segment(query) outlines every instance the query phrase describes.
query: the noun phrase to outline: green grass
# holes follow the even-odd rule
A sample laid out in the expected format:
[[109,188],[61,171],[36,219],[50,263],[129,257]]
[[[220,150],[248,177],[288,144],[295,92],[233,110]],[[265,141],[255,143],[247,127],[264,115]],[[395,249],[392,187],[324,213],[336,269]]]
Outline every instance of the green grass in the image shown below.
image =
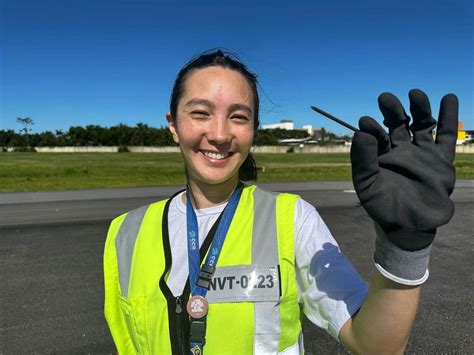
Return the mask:
[[118,187],[147,186],[162,184],[180,184],[184,182],[184,175],[183,162],[180,154],[171,154],[99,153],[11,153],[7,154],[0,154],[0,191],[31,191]]
[[258,180],[262,182],[287,181],[311,181],[334,180],[351,180],[351,168],[349,154],[289,154],[260,154],[256,155],[257,165],[265,167],[265,172],[259,171]]
[[[181,184],[185,183],[183,161],[179,153],[123,153],[119,154],[111,153],[1,153],[0,158],[0,192],[59,190],[72,189],[126,187]],[[350,180],[351,168],[349,154],[258,154],[256,158],[257,164],[265,167],[265,172],[259,171],[259,182],[293,181],[344,180]],[[458,154],[456,159],[457,179],[474,179],[474,154]]]

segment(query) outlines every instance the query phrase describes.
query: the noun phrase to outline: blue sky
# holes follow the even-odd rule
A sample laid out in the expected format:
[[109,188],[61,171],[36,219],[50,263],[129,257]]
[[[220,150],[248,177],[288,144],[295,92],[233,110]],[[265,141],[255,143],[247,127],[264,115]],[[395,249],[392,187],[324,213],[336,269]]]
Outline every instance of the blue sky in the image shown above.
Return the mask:
[[261,88],[261,120],[263,124],[278,122],[282,119],[293,119],[297,128],[307,123],[338,133],[350,133],[345,129],[315,113],[308,107],[314,104],[355,125],[361,115],[370,115],[381,121],[376,99],[383,90],[393,92],[407,105],[407,91],[416,87],[428,92],[436,118],[441,96],[449,92],[457,93],[460,101],[460,117],[467,129],[474,129],[473,106],[473,7],[468,0],[414,1],[250,1],[74,0],[3,0],[0,24],[1,30],[0,129],[19,129],[16,117],[32,117],[35,123],[34,131],[66,129],[73,125],[97,124],[105,126],[143,122],[153,126],[164,126],[170,91],[177,71],[191,57],[209,48],[224,47],[235,52],[259,77]]

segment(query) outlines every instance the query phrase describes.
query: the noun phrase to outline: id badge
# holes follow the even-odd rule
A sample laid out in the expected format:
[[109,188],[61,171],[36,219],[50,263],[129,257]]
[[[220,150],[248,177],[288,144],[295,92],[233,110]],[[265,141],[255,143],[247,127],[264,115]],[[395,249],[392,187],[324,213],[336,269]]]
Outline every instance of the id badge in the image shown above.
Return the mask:
[[210,288],[205,295],[209,303],[254,302],[279,302],[281,294],[279,266],[243,265],[238,266],[218,267],[210,284]]

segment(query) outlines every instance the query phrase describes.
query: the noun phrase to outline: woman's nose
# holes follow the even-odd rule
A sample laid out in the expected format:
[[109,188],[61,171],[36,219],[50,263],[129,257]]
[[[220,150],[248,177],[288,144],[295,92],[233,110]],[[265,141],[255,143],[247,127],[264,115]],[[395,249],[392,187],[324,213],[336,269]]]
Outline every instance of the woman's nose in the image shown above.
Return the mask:
[[229,142],[231,140],[230,123],[226,118],[222,118],[218,117],[220,118],[213,119],[211,124],[209,128],[208,136],[208,140],[217,144],[221,144]]

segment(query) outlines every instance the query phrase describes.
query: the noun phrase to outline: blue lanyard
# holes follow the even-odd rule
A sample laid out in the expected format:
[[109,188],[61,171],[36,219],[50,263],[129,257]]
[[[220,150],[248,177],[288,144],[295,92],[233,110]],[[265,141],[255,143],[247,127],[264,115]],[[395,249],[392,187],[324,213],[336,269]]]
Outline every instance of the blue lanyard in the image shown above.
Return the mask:
[[[207,289],[197,285],[197,280],[199,276],[200,270],[199,239],[197,218],[192,205],[188,188],[187,193],[186,210],[187,224],[188,246],[189,279],[192,296],[197,295],[205,297]],[[221,220],[217,228],[215,236],[205,262],[205,265],[214,268],[217,263],[222,247],[240,199],[243,188],[243,185],[240,181],[237,187],[232,194],[227,205],[224,209]]]

